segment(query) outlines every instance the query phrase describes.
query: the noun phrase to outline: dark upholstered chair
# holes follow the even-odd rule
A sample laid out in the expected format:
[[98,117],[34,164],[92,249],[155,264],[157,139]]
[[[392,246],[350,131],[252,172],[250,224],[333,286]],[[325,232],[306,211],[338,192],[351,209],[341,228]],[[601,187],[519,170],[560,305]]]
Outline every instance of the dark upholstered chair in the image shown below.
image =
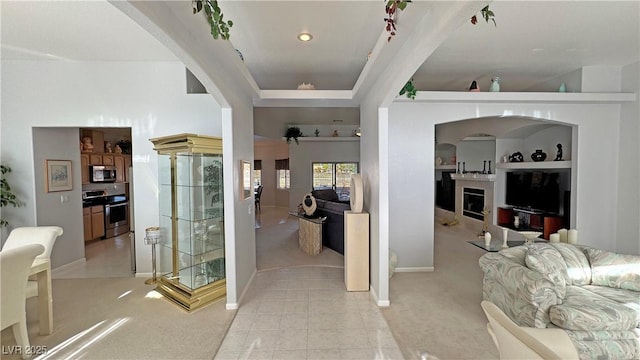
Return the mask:
[[263,190],[263,186],[261,184],[257,189],[255,195],[255,207],[257,211],[259,211],[261,210],[260,205],[261,195]]

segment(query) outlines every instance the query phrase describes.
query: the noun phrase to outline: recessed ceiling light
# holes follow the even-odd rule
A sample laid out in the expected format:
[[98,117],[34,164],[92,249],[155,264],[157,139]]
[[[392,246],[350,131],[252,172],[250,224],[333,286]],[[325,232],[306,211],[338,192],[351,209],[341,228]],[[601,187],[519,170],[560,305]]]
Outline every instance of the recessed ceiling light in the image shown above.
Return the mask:
[[311,40],[312,40],[313,36],[309,33],[301,33],[297,36],[300,41],[307,42]]

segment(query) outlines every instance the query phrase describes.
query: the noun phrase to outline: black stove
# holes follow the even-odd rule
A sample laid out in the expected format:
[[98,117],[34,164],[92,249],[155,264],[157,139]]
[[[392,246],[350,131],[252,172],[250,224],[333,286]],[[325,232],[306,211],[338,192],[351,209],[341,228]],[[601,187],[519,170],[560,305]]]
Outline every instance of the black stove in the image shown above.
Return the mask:
[[83,207],[93,206],[98,205],[106,205],[117,204],[127,202],[127,198],[125,194],[120,194],[108,195],[105,190],[94,190],[83,192]]

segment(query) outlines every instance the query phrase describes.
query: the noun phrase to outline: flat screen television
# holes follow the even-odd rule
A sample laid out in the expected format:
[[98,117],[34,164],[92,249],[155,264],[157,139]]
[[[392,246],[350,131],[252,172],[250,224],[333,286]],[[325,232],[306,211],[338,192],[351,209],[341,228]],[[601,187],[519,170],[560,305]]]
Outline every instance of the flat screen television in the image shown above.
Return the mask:
[[560,209],[560,174],[556,172],[528,171],[518,171],[516,172],[507,172],[506,191],[506,203],[511,206],[552,213],[559,213]]

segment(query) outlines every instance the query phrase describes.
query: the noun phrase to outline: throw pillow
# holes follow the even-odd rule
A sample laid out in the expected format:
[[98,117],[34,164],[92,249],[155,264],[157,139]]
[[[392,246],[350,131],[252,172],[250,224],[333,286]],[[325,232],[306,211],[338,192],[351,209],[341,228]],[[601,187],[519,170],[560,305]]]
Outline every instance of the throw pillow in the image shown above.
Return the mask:
[[640,256],[621,254],[611,252],[592,248],[586,248],[585,252],[589,259],[591,264],[592,276],[592,284],[636,291],[640,291]]
[[536,271],[543,275],[546,279],[550,280],[555,286],[554,290],[557,297],[561,300],[565,298],[566,290],[566,265],[561,255],[553,246],[546,244],[527,244],[527,253],[525,258],[525,262],[528,268]]
[[588,259],[582,249],[573,244],[563,243],[550,243],[558,250],[565,261],[567,273],[566,284],[569,285],[578,285],[578,286],[591,284],[591,267]]

